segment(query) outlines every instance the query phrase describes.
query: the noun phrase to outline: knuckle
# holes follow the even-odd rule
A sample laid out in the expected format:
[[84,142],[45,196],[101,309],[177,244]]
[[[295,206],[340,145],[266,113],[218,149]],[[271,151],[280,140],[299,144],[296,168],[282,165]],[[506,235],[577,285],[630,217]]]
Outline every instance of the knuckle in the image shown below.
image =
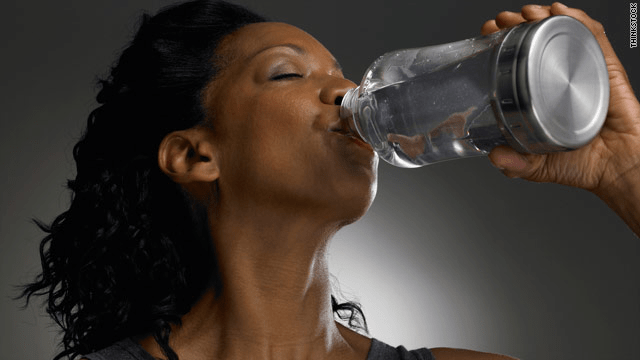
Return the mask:
[[497,30],[497,27],[494,20],[488,20],[482,25],[481,29],[481,33],[484,35],[485,35]]
[[598,21],[591,19],[590,20],[590,26],[591,30],[597,34],[600,34],[604,33],[604,27],[602,23]]
[[501,18],[499,19],[511,17],[513,14],[513,12],[509,11],[503,11],[497,14],[496,19]]
[[589,18],[589,17],[585,11],[581,9],[577,9],[577,8],[573,10],[577,13],[576,14],[582,17]]
[[543,8],[539,5],[531,4],[526,4],[528,5],[524,5],[521,9],[522,12],[529,11],[537,11],[542,9]]
[[493,19],[489,20],[487,20],[482,26],[483,29],[491,29],[497,26],[496,23],[497,22]]

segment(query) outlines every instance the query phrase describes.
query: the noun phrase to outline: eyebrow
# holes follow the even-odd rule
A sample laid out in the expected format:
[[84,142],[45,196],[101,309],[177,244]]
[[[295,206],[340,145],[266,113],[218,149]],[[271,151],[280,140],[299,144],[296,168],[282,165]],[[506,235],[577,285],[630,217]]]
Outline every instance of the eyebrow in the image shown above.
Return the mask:
[[[280,47],[284,47],[292,49],[295,52],[301,55],[306,55],[307,51],[299,46],[291,43],[286,43],[284,44],[279,44],[266,47],[256,52],[251,58],[254,58],[261,53],[274,48]],[[343,71],[342,67],[339,63],[334,57],[333,59],[333,64],[336,69],[341,72]]]

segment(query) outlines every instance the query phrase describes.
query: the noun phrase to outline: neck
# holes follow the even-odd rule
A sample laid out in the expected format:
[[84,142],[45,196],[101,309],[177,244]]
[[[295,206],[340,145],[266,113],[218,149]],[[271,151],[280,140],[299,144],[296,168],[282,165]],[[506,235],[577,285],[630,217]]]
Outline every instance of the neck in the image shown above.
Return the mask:
[[[303,216],[298,212],[295,217],[274,210],[254,211],[250,214],[232,209],[216,209],[216,216],[210,216],[211,226],[223,289],[217,295],[212,288],[200,298],[189,313],[183,317],[183,324],[172,332],[170,344],[182,358],[197,359],[210,358],[213,353],[219,358],[286,358],[297,359],[350,358],[357,352],[343,334],[348,331],[335,322],[331,305],[331,286],[327,263],[327,243],[339,226],[329,222],[319,225],[318,216]],[[353,340],[353,333],[347,336]]]

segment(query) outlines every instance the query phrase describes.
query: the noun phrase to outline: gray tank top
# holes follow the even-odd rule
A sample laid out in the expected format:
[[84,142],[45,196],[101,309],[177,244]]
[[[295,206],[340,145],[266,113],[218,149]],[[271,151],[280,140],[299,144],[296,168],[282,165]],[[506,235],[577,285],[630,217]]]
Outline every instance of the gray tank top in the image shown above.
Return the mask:
[[[435,360],[430,350],[426,348],[422,348],[415,350],[408,350],[403,346],[393,347],[382,342],[372,337],[372,343],[366,360]],[[83,357],[91,360],[156,360],[148,353],[136,342],[128,338],[112,345],[104,349]]]

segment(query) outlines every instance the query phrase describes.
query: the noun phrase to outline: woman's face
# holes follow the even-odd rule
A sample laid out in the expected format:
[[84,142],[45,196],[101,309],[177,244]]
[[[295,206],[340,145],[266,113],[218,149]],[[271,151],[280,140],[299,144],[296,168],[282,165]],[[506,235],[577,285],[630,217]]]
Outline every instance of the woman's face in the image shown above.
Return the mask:
[[339,106],[342,96],[356,84],[345,79],[334,57],[321,44],[308,34],[293,26],[280,23],[259,23],[245,26],[224,39],[219,48],[223,69],[208,88],[204,101],[213,123],[220,171],[219,185],[222,196],[253,205],[267,203],[287,209],[316,209],[352,220],[362,216],[375,196],[378,158],[370,146],[341,132],[346,129],[345,120],[339,118]]

